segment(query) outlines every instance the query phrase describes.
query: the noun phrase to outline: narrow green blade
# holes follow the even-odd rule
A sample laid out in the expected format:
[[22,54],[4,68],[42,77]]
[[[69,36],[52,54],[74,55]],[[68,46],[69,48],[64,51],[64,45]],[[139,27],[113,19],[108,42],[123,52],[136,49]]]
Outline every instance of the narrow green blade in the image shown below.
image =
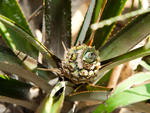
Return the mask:
[[110,70],[105,74],[104,75],[96,84],[99,85],[103,86],[107,86],[110,79],[110,77],[112,73],[112,69]]
[[78,45],[79,43],[83,43],[84,40],[88,40],[90,37],[90,36],[86,38],[86,35],[90,33],[88,30],[89,30],[89,28],[90,24],[96,21],[98,17],[101,7],[101,6],[103,2],[103,0],[91,0],[91,3],[90,4],[87,12],[83,23],[81,27],[77,38],[74,45]]
[[83,91],[75,93],[72,94],[67,97],[68,100],[73,101],[91,101],[89,100],[94,101],[103,101],[107,100],[108,94],[109,96],[110,91],[102,91],[98,90],[100,91],[96,90],[98,91]]
[[130,23],[120,32],[115,36],[107,43],[103,47],[99,49],[100,53],[100,56],[102,61],[107,60],[114,57],[121,55],[125,53],[135,46],[138,43],[145,38],[146,38],[147,35],[150,34],[150,13],[142,15],[141,15],[135,19]]
[[148,80],[150,79],[150,73],[148,72],[140,72],[142,73],[138,73],[130,77],[118,85],[112,95],[114,95],[118,93],[123,92],[123,91],[128,89],[132,87],[133,85],[137,85],[143,83]]
[[0,75],[0,94],[1,96],[5,96],[13,98],[20,99],[29,100],[29,91],[32,86],[29,84],[18,81],[14,79],[12,79],[6,76],[2,75]]
[[127,19],[132,18],[136,16],[143,15],[141,14],[149,13],[150,12],[150,8],[146,8],[148,9],[141,9],[130,12],[125,14],[113,17],[112,17],[108,19],[103,20],[99,22],[95,23],[91,25],[91,29],[96,30],[100,28],[103,28],[104,26],[108,26],[118,21],[123,21]]
[[63,42],[66,47],[66,48],[70,48],[71,44],[71,0],[44,0],[45,8],[45,23],[47,39],[46,40],[47,42],[45,43],[47,47],[48,48],[52,51],[53,51],[54,54],[60,58],[63,58],[64,52],[64,48],[62,44]]
[[140,61],[140,62],[139,66],[140,65],[147,70],[150,71],[150,65],[145,61],[144,60]]
[[150,88],[150,84],[146,84],[141,86],[139,86],[132,88],[134,85],[138,85],[144,83],[146,81],[150,80],[150,73],[148,72],[140,72],[142,73],[138,73],[133,75],[119,84],[115,89],[111,95],[108,99],[105,104],[102,104],[98,107],[96,109],[93,113],[99,113],[104,112],[108,113],[112,112],[115,108],[131,104],[145,100],[150,99],[150,91],[148,89]]
[[[22,36],[23,39],[26,40],[31,44],[37,48],[47,59],[48,63],[50,63],[52,67],[57,67],[56,65],[56,61],[55,63],[54,58],[56,58],[49,50],[32,35],[24,30],[23,28],[18,25],[18,24],[11,20],[1,15],[0,16],[0,22],[1,22],[7,27],[13,31],[15,33],[20,34],[18,35]],[[22,42],[21,44],[23,45]],[[5,32],[7,32],[6,30]]]
[[38,76],[31,72],[27,69],[24,66],[23,68],[22,62],[10,49],[0,46],[0,70],[14,74],[18,75],[18,76],[27,80],[34,83],[35,84],[47,92],[49,91],[51,87],[50,86],[49,84],[42,79],[38,77]]
[[[3,38],[6,42],[8,46],[14,50],[16,50],[16,49],[25,53],[28,55],[29,55],[34,58],[37,58],[38,56],[38,50],[31,44],[23,38],[23,36],[18,33],[13,31],[13,30],[6,26],[0,21],[0,36],[1,34]],[[27,32],[31,35],[32,35],[31,31],[25,18],[17,2],[17,0],[0,0],[0,15],[6,16],[8,18],[14,21],[19,25]],[[30,38],[32,38],[31,36]]]
[[36,113],[60,113],[61,111],[61,109],[63,105],[65,94],[65,82],[61,82],[59,83],[55,86],[51,92],[51,94],[50,94],[46,97],[42,103],[39,108],[38,108]]
[[142,57],[149,55],[150,55],[150,49],[146,49],[145,47],[141,47],[137,49],[136,49],[124,54],[114,58],[108,60],[104,62],[103,61],[104,65],[100,70],[98,74],[99,74],[97,81],[98,80],[99,80],[104,76],[103,73],[107,71],[108,70],[109,70],[118,65],[129,61],[137,58]]
[[[124,7],[127,0],[118,0],[120,1],[112,0],[107,0],[107,4],[106,5],[103,13],[101,19],[102,20],[108,19],[108,18],[116,16],[121,14],[122,10]],[[97,30],[95,34],[93,45],[97,48],[101,47],[108,39],[111,32],[114,27],[114,23],[113,25],[107,26]]]
[[139,102],[149,99],[150,99],[150,93],[149,88],[150,90],[150,84],[147,84],[140,86],[126,90],[122,92],[115,94],[117,95],[110,96],[106,102],[104,103],[106,104],[103,104],[99,105],[93,113],[110,113],[117,108],[120,107],[128,105]]

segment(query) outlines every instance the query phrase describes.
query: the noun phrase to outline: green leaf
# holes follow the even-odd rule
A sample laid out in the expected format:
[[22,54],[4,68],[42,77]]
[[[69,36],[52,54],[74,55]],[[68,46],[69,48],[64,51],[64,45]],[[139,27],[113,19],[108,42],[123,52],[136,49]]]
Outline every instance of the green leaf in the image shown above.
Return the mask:
[[140,86],[126,90],[122,92],[121,92],[109,97],[107,101],[103,104],[99,105],[93,113],[110,113],[118,107],[120,107],[135,103],[149,99],[150,99],[150,84],[146,84],[141,86]]
[[29,95],[30,97],[30,93],[29,91],[32,86],[29,84],[18,81],[14,79],[9,78],[8,76],[0,75],[0,101],[2,102],[6,102],[14,104],[20,105],[34,111],[37,107],[37,104],[32,102],[28,99],[30,99]]
[[47,82],[40,78],[36,75],[28,70],[24,67],[22,66],[22,62],[10,49],[0,46],[0,70],[14,74],[18,75],[18,76],[23,78],[34,83],[35,84],[46,91],[47,92],[49,92],[50,88],[51,88],[49,84]]
[[65,87],[65,82],[61,82],[59,83],[55,86],[51,92],[51,94],[50,94],[46,97],[42,103],[39,108],[38,108],[36,113],[60,113],[61,111],[61,109],[63,105],[65,94],[65,89],[66,85]]
[[112,73],[112,69],[106,73],[96,84],[99,85],[103,86],[107,86],[110,79],[110,77]]
[[147,70],[150,71],[150,65],[143,60],[139,62],[141,63],[138,65],[140,65]]
[[142,73],[138,73],[133,75],[119,84],[115,89],[111,95],[108,99],[105,104],[101,104],[95,111],[94,113],[100,113],[105,111],[107,113],[111,112],[116,108],[122,106],[128,105],[134,103],[145,100],[150,98],[150,91],[148,89],[150,86],[150,84],[148,84],[140,86],[133,88],[131,88],[135,85],[138,85],[145,82],[146,81],[150,80],[150,73],[148,72],[140,72]]
[[96,85],[88,84],[90,85],[85,86],[88,91],[109,91],[113,89],[111,88],[105,87]]
[[121,21],[134,17],[140,15],[150,12],[150,8],[146,8],[148,9],[141,9],[134,11],[121,15],[109,18],[110,19],[102,20],[101,22],[97,23],[91,25],[91,28],[94,30],[98,30],[96,29],[102,28],[107,25],[108,26],[114,23],[114,22]]
[[[38,56],[38,50],[36,48],[23,38],[24,37],[17,32],[15,32],[7,26],[5,26],[0,20],[0,33],[5,41],[6,41],[7,45],[14,50],[16,50],[16,49],[25,53],[28,55],[32,56],[33,58],[37,58]],[[14,21],[20,26],[27,32],[31,35],[32,35],[31,31],[22,12],[21,11],[21,10],[17,2],[17,0],[0,0],[0,15],[6,16],[8,18]],[[30,38],[32,38],[31,36]]]
[[12,79],[6,76],[2,75],[0,75],[0,94],[1,96],[5,96],[13,98],[28,100],[29,100],[29,91],[32,86],[29,84],[18,81],[14,79]]
[[133,85],[137,85],[143,83],[148,80],[150,79],[150,73],[148,72],[143,72],[135,74],[124,81],[119,84],[116,88],[112,95],[114,95],[118,93],[123,92],[123,91],[128,89],[132,87]]
[[110,59],[106,61],[102,62],[104,64],[100,70],[98,74],[99,74],[98,79],[96,80],[100,80],[100,78],[101,78],[105,75],[103,73],[110,69],[111,69],[116,66],[120,64],[124,63],[137,58],[145,56],[150,55],[150,49],[146,49],[145,47],[141,47],[137,49],[136,49],[124,54],[114,58]]
[[90,101],[88,100],[95,101],[103,101],[107,100],[108,94],[109,96],[110,91],[83,91],[81,92],[73,93],[68,96],[67,99],[71,101]]
[[[47,58],[48,63],[49,63],[52,65],[50,66],[57,67],[56,64],[57,63],[53,60],[57,58],[49,51],[49,50],[32,35],[24,30],[23,28],[18,25],[13,21],[1,15],[0,16],[0,22],[2,22],[5,26],[9,28],[15,33],[17,33],[34,46]],[[23,46],[22,42],[21,43]]]
[[54,52],[54,54],[60,58],[63,58],[64,52],[64,48],[62,44],[63,42],[67,49],[71,47],[71,0],[44,0],[45,8],[45,23],[47,39],[46,45],[50,50]]
[[74,45],[78,45],[79,43],[83,43],[83,41],[89,39],[90,37],[90,36],[86,39],[84,38],[86,38],[86,34],[89,34],[89,31],[88,30],[91,23],[96,22],[99,15],[100,10],[103,2],[103,0],[92,0],[90,4],[87,12],[83,23],[80,29],[78,36]]
[[145,38],[146,38],[146,37],[150,32],[150,20],[149,22],[150,18],[150,13],[142,15],[141,15],[135,19],[130,23],[120,32],[115,36],[107,43],[103,47],[99,49],[100,53],[101,61],[107,60],[114,57],[121,55],[125,53],[135,46],[138,43]]
[[[108,19],[108,18],[116,16],[121,14],[122,10],[124,7],[127,0],[118,0],[120,1],[112,0],[107,0],[107,3],[104,10],[102,15],[101,20]],[[97,30],[95,34],[93,45],[97,48],[101,47],[108,39],[111,32],[114,27],[114,23],[113,25],[103,27],[103,28]]]
[[[109,88],[101,86],[90,84],[85,84],[78,86],[74,91],[75,94],[84,92],[85,90],[85,92],[88,91],[109,91],[112,89],[110,88]],[[72,94],[71,93],[71,95],[72,95]]]

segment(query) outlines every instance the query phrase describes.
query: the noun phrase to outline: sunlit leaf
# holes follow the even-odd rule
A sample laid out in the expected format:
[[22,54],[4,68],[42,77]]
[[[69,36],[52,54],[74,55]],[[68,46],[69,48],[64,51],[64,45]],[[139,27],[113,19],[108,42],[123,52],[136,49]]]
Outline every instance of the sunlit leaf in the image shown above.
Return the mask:
[[63,105],[65,94],[65,82],[61,82],[59,83],[55,86],[51,92],[44,100],[40,106],[37,110],[36,113],[60,113],[61,109]]
[[[5,26],[0,20],[0,36],[1,34],[3,38],[9,46],[11,48],[14,50],[16,50],[16,49],[23,52],[32,57],[37,58],[38,56],[38,50],[31,44],[23,38],[23,35],[21,35],[17,32],[13,32],[15,31],[13,30],[7,26]],[[31,31],[25,18],[23,14],[20,9],[19,4],[18,6],[17,0],[0,0],[0,15],[2,15],[14,21],[20,26],[27,32],[31,35],[32,35]],[[31,36],[30,38],[32,38]]]
[[[102,61],[107,60],[114,57],[121,55],[125,53],[135,46],[138,43],[142,40],[147,37],[148,34],[150,34],[150,15],[149,13],[147,14],[141,15],[134,20],[130,23],[121,31],[112,38],[109,42],[104,45],[105,46],[99,49],[100,52],[100,56]],[[137,29],[138,28],[140,29]]]
[[149,99],[150,99],[150,84],[147,84],[133,88],[125,90],[122,92],[120,92],[114,95],[109,97],[107,101],[103,104],[99,105],[93,113],[110,113],[117,108],[120,107],[135,103]]
[[114,23],[114,22],[121,21],[131,18],[135,16],[136,16],[150,12],[150,8],[146,9],[141,9],[134,11],[121,15],[114,17],[112,17],[108,19],[102,21],[98,23],[92,24],[91,27],[93,30],[98,30],[96,29],[103,28],[104,26],[108,26]]
[[140,72],[142,73],[138,73],[134,75],[133,75],[127,79],[125,80],[117,86],[115,90],[112,95],[114,95],[118,93],[123,92],[123,91],[128,89],[135,85],[138,85],[145,82],[146,81],[150,79],[150,73],[148,72]]
[[84,40],[87,40],[91,37],[88,37],[87,39],[85,39],[86,37],[86,34],[88,34],[91,32],[88,32],[88,30],[90,26],[91,23],[96,21],[99,15],[99,11],[100,13],[101,6],[103,2],[103,0],[91,0],[91,3],[90,4],[87,12],[83,23],[79,32],[78,36],[74,45],[78,45],[79,43],[83,43]]
[[[107,3],[103,12],[101,19],[102,20],[108,19],[108,18],[116,16],[121,14],[122,10],[124,7],[127,0],[118,0],[120,1],[112,0],[107,0]],[[108,39],[111,32],[114,27],[114,23],[113,25],[103,27],[103,28],[97,30],[95,34],[94,39],[93,45],[97,48],[101,47]]]
[[104,62],[102,62],[106,65],[103,65],[99,72],[99,79],[96,80],[99,80],[104,76],[103,73],[110,69],[111,69],[116,66],[120,64],[124,63],[137,58],[145,56],[150,55],[150,49],[146,49],[145,47],[141,47],[137,49],[136,49],[124,54],[117,57],[111,59]]
[[34,46],[42,53],[43,53],[43,54],[47,59],[51,65],[51,66],[56,67],[57,67],[56,65],[56,61],[55,63],[54,58],[56,58],[49,50],[32,35],[24,30],[23,28],[18,25],[13,21],[1,15],[0,16],[0,22],[2,22],[5,26],[9,28],[15,33],[17,33],[21,35],[22,37],[23,38],[28,41],[28,42]]

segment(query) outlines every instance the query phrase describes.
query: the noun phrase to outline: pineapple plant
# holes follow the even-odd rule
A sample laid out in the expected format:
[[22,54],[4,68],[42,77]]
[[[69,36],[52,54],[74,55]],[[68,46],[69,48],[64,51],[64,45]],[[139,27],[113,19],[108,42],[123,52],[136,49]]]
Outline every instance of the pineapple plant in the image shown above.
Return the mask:
[[[80,107],[75,102],[92,100],[96,103],[92,110],[93,113],[109,113],[120,107],[143,101],[150,99],[150,94],[148,90],[150,88],[150,84],[146,82],[150,79],[150,72],[142,72],[133,75],[119,84],[114,88],[107,87],[113,68],[121,64],[140,57],[143,57],[143,62],[147,64],[148,60],[145,60],[145,56],[149,57],[150,53],[149,43],[150,25],[150,8],[145,9],[139,8],[139,9],[120,16],[127,0],[122,0],[118,1],[114,0],[91,0],[82,24],[75,41],[72,40],[71,31],[71,0],[44,0],[37,12],[42,9],[43,15],[43,22],[42,31],[43,37],[46,41],[43,43],[39,41],[31,30],[20,8],[17,0],[0,0],[0,34],[7,47],[0,46],[0,69],[2,73],[0,76],[0,96],[0,101],[20,105],[37,113],[59,113],[64,110],[63,103],[72,101],[74,104],[69,110],[64,112],[73,113],[79,112],[76,108]],[[117,21],[122,21],[131,17],[133,18],[124,28],[113,35],[111,34],[115,27]],[[34,99],[31,98],[31,89],[38,88],[41,93],[37,98],[40,100],[36,103]],[[145,45],[136,49],[131,49],[137,44],[144,39],[148,39]],[[39,61],[39,53],[41,53],[43,62]],[[138,0],[140,4],[142,1]],[[122,99],[122,97],[126,98],[128,99]]]

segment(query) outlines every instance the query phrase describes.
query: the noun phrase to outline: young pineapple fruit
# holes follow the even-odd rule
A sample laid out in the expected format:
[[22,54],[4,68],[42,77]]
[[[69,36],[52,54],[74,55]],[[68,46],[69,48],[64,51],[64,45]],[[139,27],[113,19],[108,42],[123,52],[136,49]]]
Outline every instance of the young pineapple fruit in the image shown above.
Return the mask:
[[62,67],[64,72],[64,76],[70,80],[74,83],[76,84],[85,83],[90,83],[94,82],[94,81],[97,76],[98,70],[99,70],[101,66],[100,65],[100,61],[99,52],[95,50],[95,47],[84,45],[78,45],[80,46],[75,46],[70,49],[65,53],[64,60],[62,62]]

